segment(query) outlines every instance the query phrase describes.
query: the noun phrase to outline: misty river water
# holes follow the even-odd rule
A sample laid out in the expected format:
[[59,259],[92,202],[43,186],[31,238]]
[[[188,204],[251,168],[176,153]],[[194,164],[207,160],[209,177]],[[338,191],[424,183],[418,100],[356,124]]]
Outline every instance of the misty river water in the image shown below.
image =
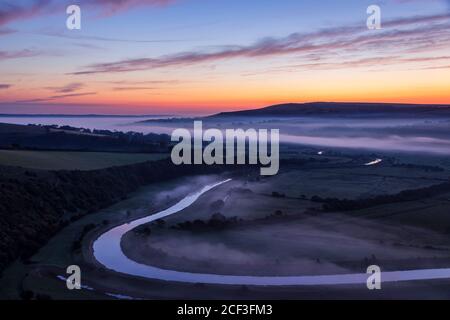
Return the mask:
[[[124,274],[158,280],[191,283],[234,285],[282,286],[332,285],[357,284],[366,285],[369,275],[365,273],[327,275],[297,276],[243,276],[194,273],[171,270],[167,270],[152,266],[138,263],[128,258],[123,252],[121,246],[121,239],[128,232],[141,225],[152,222],[177,213],[193,204],[199,197],[212,189],[230,181],[230,179],[207,185],[200,190],[187,196],[171,207],[158,213],[127,223],[118,226],[102,234],[93,244],[94,256],[98,262],[108,269]],[[391,282],[420,280],[443,279],[450,278],[450,268],[443,269],[425,269],[402,271],[391,271],[382,273],[382,282]]]

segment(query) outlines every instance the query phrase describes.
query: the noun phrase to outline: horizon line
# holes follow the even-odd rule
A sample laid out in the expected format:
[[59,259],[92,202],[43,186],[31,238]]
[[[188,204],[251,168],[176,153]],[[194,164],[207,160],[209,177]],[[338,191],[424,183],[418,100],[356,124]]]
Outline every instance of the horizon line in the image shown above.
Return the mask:
[[[291,104],[306,105],[326,103],[333,104],[352,104],[383,105],[423,106],[450,107],[450,103],[416,103],[394,102],[374,102],[352,101],[312,101],[308,102],[284,102],[269,104],[263,106],[251,107],[244,107],[241,109],[228,111],[226,110],[215,110],[211,113],[205,114],[210,116],[212,115],[224,113],[230,113],[246,111],[259,110],[267,108]],[[89,117],[176,117],[191,113],[192,116],[196,113],[193,109],[194,112],[162,114],[134,114],[126,113],[122,114],[98,113],[48,113],[48,111],[44,113],[12,113],[4,112],[0,113],[0,117],[26,116],[35,117],[43,117],[47,116],[52,117],[78,117],[82,116]],[[94,105],[97,107],[101,105]],[[100,106],[106,106],[105,104]],[[0,105],[4,103],[0,103]]]

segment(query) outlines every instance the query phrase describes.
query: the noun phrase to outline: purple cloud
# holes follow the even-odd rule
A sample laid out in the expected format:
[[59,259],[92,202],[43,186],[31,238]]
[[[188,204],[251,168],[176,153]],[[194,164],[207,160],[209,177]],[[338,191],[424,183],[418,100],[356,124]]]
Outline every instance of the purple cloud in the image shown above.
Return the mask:
[[[377,67],[398,64],[429,62],[450,61],[450,56],[428,57],[424,57],[404,58],[400,56],[378,56],[376,57],[358,59],[353,59],[348,61],[330,62],[316,62],[292,65],[276,68],[269,70],[269,73],[286,72],[292,71],[295,72],[299,69],[318,70],[345,69],[350,67],[355,68],[368,67],[379,66]],[[247,76],[251,76],[256,74],[244,74]],[[428,67],[426,68],[419,68],[422,69],[435,69]]]
[[12,29],[6,28],[2,29],[0,29],[0,36],[8,35],[16,32],[17,31]]
[[125,80],[121,80],[119,81],[106,81],[106,83],[108,83],[118,85],[125,85],[129,86],[140,85],[164,85],[168,84],[173,85],[178,84],[181,82],[178,80],[147,80],[139,81]]
[[[14,21],[28,19],[41,15],[54,13],[62,10],[69,5],[74,4],[73,1],[65,0],[66,1],[46,0],[31,0],[25,5],[20,5],[13,1],[2,1],[0,4],[0,27]],[[108,16],[137,7],[154,6],[165,6],[175,1],[173,0],[80,0],[75,3],[81,6],[92,7],[100,11],[102,16]]]
[[122,11],[126,11],[132,8],[138,7],[151,6],[164,6],[170,4],[174,2],[174,0],[83,0],[80,5],[87,5],[100,8],[100,9],[104,15],[113,15],[117,13]]
[[179,42],[187,40],[171,39],[158,39],[154,40],[150,39],[126,39],[122,38],[104,37],[95,36],[81,35],[77,35],[67,34],[60,32],[40,32],[36,34],[65,39],[75,40],[79,40],[101,42],[136,43],[162,43]]
[[13,85],[7,84],[1,84],[0,82],[0,90],[8,89]]
[[15,51],[0,51],[0,61],[5,60],[20,58],[24,58],[33,57],[41,54],[42,53],[33,50],[27,49],[23,49],[25,50]]
[[177,54],[151,58],[128,59],[112,62],[89,65],[84,70],[73,73],[78,75],[87,74],[112,73],[148,70],[169,67],[191,65],[235,58],[258,58],[294,54],[307,61],[311,56],[316,61],[331,55],[352,54],[359,51],[364,52],[370,51],[376,52],[382,49],[385,54],[392,52],[401,53],[410,53],[436,49],[436,42],[441,46],[446,47],[450,46],[449,15],[433,15],[431,16],[420,16],[412,18],[391,20],[384,24],[389,27],[379,31],[369,31],[360,25],[340,28],[326,29],[317,32],[306,34],[295,33],[283,38],[266,38],[247,46],[224,46],[213,52],[202,51],[182,52]]
[[14,2],[2,2],[0,5],[0,26],[11,22],[17,20],[25,19],[33,17],[47,10],[51,4],[51,0],[34,0],[27,6],[21,6]]
[[59,87],[48,87],[45,89],[51,90],[57,93],[69,93],[77,91],[84,87],[84,84],[82,83],[76,82],[74,83],[70,83],[66,85]]
[[62,99],[66,98],[75,97],[86,96],[98,94],[95,92],[87,92],[85,93],[78,93],[59,95],[55,95],[43,98],[32,99],[26,100],[15,101],[14,103],[31,103],[46,102],[54,100]]
[[157,88],[151,87],[115,87],[111,89],[114,91],[141,91],[154,90]]

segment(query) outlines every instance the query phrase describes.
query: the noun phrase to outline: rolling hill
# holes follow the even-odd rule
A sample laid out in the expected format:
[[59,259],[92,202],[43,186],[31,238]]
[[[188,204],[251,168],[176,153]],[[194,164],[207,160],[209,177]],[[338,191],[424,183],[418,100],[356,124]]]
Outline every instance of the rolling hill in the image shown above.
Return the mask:
[[238,111],[234,112],[225,112],[210,116],[214,118],[239,117],[292,117],[315,116],[358,116],[384,114],[403,116],[415,116],[419,115],[424,116],[436,116],[443,115],[450,116],[450,105],[431,105],[409,104],[370,103],[312,102],[314,103],[292,103],[275,105],[259,109]]

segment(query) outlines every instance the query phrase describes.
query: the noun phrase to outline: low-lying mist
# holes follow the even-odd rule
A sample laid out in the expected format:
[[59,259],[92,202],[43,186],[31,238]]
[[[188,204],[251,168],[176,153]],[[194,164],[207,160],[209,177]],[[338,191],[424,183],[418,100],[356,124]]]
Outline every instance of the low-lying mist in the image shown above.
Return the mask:
[[[276,118],[260,117],[256,118],[250,117],[214,118],[203,121],[204,129],[217,128],[221,130],[241,128],[246,129],[250,128],[259,129],[279,129],[281,142],[315,146],[343,148],[425,153],[450,154],[450,119],[423,117],[419,114],[415,117],[405,118],[391,118],[387,113],[383,116],[358,118],[306,117],[300,118]],[[163,125],[167,127],[193,129],[193,120],[179,121],[170,122],[165,121]],[[158,122],[152,122],[153,126]]]

